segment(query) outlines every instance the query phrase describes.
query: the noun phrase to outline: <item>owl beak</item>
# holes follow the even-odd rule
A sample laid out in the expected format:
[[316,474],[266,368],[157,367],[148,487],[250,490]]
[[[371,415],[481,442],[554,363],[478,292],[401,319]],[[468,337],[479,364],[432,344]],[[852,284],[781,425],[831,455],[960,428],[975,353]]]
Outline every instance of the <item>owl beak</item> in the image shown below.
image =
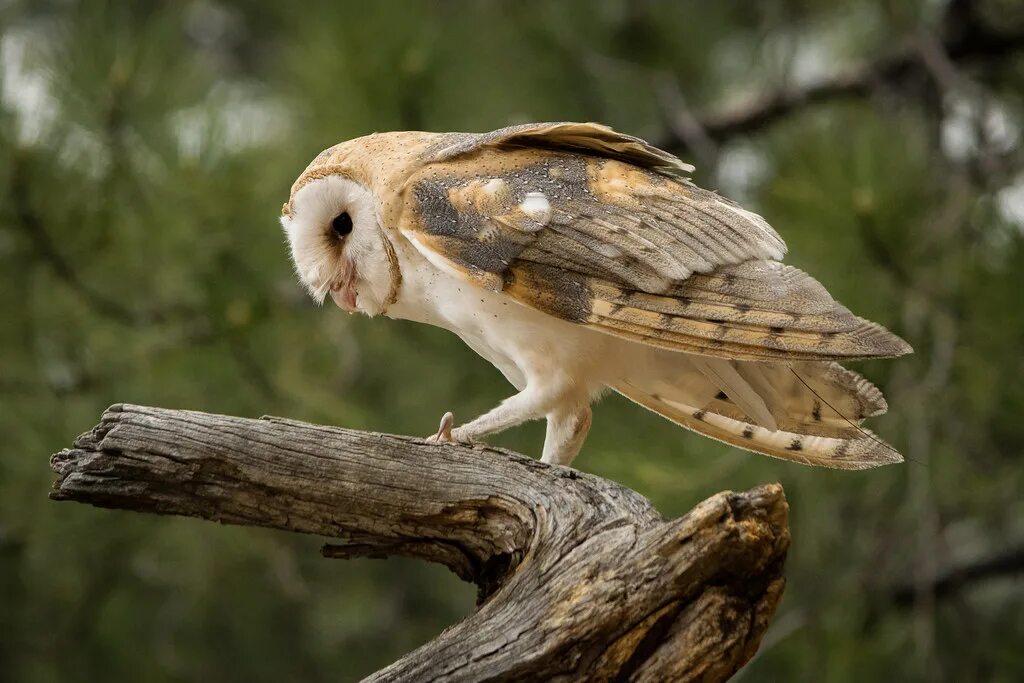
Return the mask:
[[353,281],[346,279],[345,283],[340,283],[333,286],[330,291],[331,298],[338,307],[351,313],[357,311],[357,293]]

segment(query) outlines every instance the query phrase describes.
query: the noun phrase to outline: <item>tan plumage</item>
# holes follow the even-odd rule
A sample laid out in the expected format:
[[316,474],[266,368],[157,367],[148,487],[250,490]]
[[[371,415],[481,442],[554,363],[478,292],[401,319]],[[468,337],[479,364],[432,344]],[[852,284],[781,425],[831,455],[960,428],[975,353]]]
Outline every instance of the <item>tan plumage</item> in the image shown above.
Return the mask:
[[[396,133],[366,137],[327,150],[298,178],[284,212],[288,222],[300,189],[316,180],[338,175],[366,186],[375,201],[381,243],[389,253],[389,285],[401,307],[435,307],[432,322],[453,330],[536,397],[542,363],[526,360],[530,350],[501,341],[513,324],[551,327],[551,344],[558,349],[560,333],[574,353],[604,355],[602,363],[565,383],[562,394],[581,384],[589,395],[606,385],[679,424],[741,447],[800,462],[846,468],[865,467],[900,460],[892,449],[858,426],[861,420],[886,409],[876,388],[832,360],[901,355],[910,351],[908,344],[878,325],[854,316],[808,274],[780,263],[786,245],[764,219],[686,180],[688,165],[638,139],[595,124],[562,123],[518,126],[483,134]],[[418,282],[443,275],[491,292],[477,304],[469,293],[465,301],[488,315],[464,319],[449,310],[454,302],[427,303],[428,294],[402,296],[401,284],[413,272]],[[556,414],[589,425],[589,411],[575,398],[525,401],[515,417],[549,416],[549,443]],[[567,462],[582,442],[567,426],[557,448],[545,447],[545,459]],[[461,436],[469,438],[516,422],[490,415],[464,426]],[[544,314],[512,321],[504,306],[510,300]],[[492,314],[498,319],[480,330],[468,329]],[[601,333],[596,337],[570,331],[583,328]],[[424,317],[404,309],[394,317]]]

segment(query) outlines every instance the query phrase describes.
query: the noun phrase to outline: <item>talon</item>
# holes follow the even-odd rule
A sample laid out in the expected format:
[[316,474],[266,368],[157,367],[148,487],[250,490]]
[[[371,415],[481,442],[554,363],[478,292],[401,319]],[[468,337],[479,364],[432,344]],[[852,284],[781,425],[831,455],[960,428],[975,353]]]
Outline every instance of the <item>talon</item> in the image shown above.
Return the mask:
[[448,442],[453,441],[452,432],[454,421],[454,417],[453,413],[449,411],[444,414],[441,418],[438,431],[436,435],[438,440]]
[[441,419],[438,430],[434,435],[427,437],[427,441],[431,442],[446,443],[450,443],[454,441],[452,434],[452,430],[454,422],[454,418],[453,413],[449,411],[444,414]]

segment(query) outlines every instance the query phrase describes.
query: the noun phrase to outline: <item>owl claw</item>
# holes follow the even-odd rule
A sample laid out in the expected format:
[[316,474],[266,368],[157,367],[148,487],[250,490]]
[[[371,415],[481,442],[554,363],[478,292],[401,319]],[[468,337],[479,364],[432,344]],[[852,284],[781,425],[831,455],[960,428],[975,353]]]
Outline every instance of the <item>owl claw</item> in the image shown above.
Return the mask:
[[438,430],[435,434],[431,435],[426,438],[427,442],[442,443],[451,443],[456,442],[452,434],[452,430],[454,422],[454,417],[452,412],[446,412],[441,419]]

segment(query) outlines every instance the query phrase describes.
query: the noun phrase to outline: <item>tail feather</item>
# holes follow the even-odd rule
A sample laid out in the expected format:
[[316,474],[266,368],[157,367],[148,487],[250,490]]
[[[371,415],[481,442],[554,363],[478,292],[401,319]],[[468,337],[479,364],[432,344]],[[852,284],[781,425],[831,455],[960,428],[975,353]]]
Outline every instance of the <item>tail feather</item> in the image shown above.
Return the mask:
[[621,382],[611,387],[629,399],[682,426],[722,442],[747,450],[798,463],[840,469],[865,469],[904,461],[902,456],[894,449],[867,430],[859,427],[850,427],[832,437],[803,434],[782,429],[774,431],[707,410],[701,409],[646,393],[627,382]]
[[[886,413],[887,405],[880,391],[866,379],[836,363],[765,363],[735,362],[737,372],[765,401],[777,424],[802,424],[802,431],[813,434],[832,435],[836,428],[843,429],[862,422],[866,418]],[[749,420],[750,413],[726,401],[717,400],[709,403],[693,402],[699,406],[741,420]]]
[[689,360],[705,377],[722,390],[728,399],[737,405],[742,411],[759,425],[771,431],[777,430],[777,425],[774,417],[763,399],[739,373],[731,363],[722,359],[706,357],[694,357]]
[[860,425],[864,418],[884,413],[887,407],[880,391],[860,375],[832,362],[807,362],[793,363],[733,361],[679,354],[655,356],[650,373],[639,373],[612,386],[617,392],[684,427],[741,448],[800,463],[842,469],[861,469],[903,461],[898,452]]

